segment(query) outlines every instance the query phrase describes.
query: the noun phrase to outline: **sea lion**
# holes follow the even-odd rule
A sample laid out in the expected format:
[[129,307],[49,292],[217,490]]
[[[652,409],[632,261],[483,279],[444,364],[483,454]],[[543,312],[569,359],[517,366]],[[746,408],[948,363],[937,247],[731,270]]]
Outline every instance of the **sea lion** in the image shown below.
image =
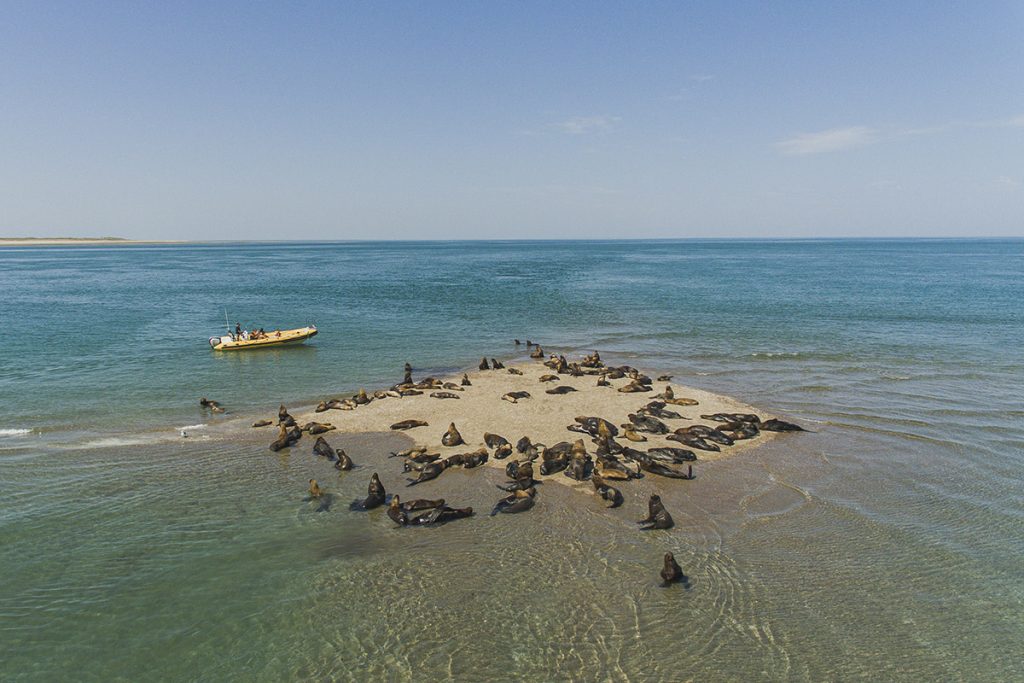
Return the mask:
[[448,429],[442,437],[441,441],[444,446],[449,447],[457,446],[465,443],[461,435],[453,423],[451,423]]
[[530,353],[530,359],[540,359],[544,357],[544,352],[538,343],[534,351]]
[[696,461],[697,457],[692,451],[680,448],[672,447],[657,447],[648,449],[647,453],[657,459],[666,459],[670,461],[674,464],[679,464],[689,461]]
[[332,461],[336,459],[335,449],[333,449],[323,437],[318,437],[313,447],[313,454],[327,459]]
[[406,430],[418,427],[429,426],[426,421],[413,419],[408,419],[395,423],[390,426],[390,430]]
[[516,368],[508,368],[508,373],[514,375],[523,375],[522,371]]
[[665,509],[660,497],[656,494],[652,494],[649,501],[649,512],[648,517],[636,523],[641,525],[641,530],[663,529],[667,529],[674,526],[674,521],[666,509]]
[[367,394],[364,388],[360,388],[357,394],[353,397],[353,401],[358,405],[365,405],[371,402],[370,398]]
[[671,404],[681,406],[694,406],[699,405],[699,401],[695,399],[682,397],[677,397],[673,398],[664,398],[665,402]]
[[715,452],[720,452],[720,447],[712,443],[709,443],[702,438],[692,434],[684,432],[680,433],[674,433],[667,436],[666,439],[672,441],[676,441],[692,448],[696,448],[700,450]]
[[468,517],[473,515],[473,507],[459,508],[453,508],[446,506],[442,506],[413,517],[408,517],[408,525],[415,526],[433,524],[442,524],[457,519]]
[[411,457],[416,455],[425,453],[427,449],[422,446],[416,446],[400,452],[391,452],[388,457]]
[[459,395],[453,392],[447,391],[435,391],[430,394],[430,397],[441,399],[460,399]]
[[526,341],[526,345],[529,347],[533,346],[534,344],[532,341],[532,340],[527,339]]
[[530,438],[524,435],[516,444],[516,451],[520,453],[525,453],[529,448],[532,444]]
[[668,478],[679,479],[692,479],[692,467],[687,475],[666,465],[660,463],[650,458],[646,458],[638,461],[639,466],[643,471]]
[[581,425],[586,433],[596,437],[613,437],[619,435],[619,429],[615,425],[608,421],[598,417],[582,416],[578,416],[573,419]]
[[322,497],[324,492],[320,487],[318,483],[315,479],[309,479],[309,493],[312,498],[318,498]]
[[335,454],[337,458],[334,467],[339,470],[346,471],[353,469],[354,465],[352,460],[343,449],[335,449]]
[[399,392],[402,397],[405,397],[422,395],[424,392],[416,389],[408,388],[402,390]]
[[569,385],[563,385],[550,389],[546,390],[545,393],[552,395],[562,395],[573,392],[577,391],[575,388]]
[[421,464],[429,463],[437,461],[441,456],[437,453],[430,453],[423,452],[411,455],[405,459],[414,463]]
[[651,401],[638,411],[638,413],[645,414],[664,419],[681,419],[684,417],[677,412],[665,409],[665,403],[661,401]]
[[753,438],[759,435],[760,431],[757,424],[750,422],[731,422],[729,423],[723,423],[719,430],[728,435],[734,440],[744,440]]
[[667,425],[656,418],[650,416],[637,414],[628,414],[629,421],[634,425],[634,430],[657,434],[666,434],[670,431]]
[[461,386],[472,386],[471,382],[469,379],[467,374],[464,374],[462,379],[461,382]]
[[486,358],[486,357],[482,358],[480,363],[478,367],[478,369],[482,371],[491,369]]
[[462,464],[464,468],[469,469],[479,466],[487,462],[489,455],[487,450],[484,446],[479,449],[471,453],[463,454],[464,455]]
[[500,460],[508,457],[512,454],[513,450],[511,443],[500,444],[495,450],[494,453],[494,458]]
[[647,442],[647,437],[640,434],[633,429],[632,425],[624,427],[623,436],[630,441],[637,442]]
[[424,499],[414,499],[414,500],[400,504],[401,509],[406,512],[410,512],[437,508],[445,505],[445,499],[430,500]]
[[618,392],[625,393],[633,393],[651,391],[651,387],[633,380],[633,381],[617,389]]
[[404,366],[404,373],[403,384],[413,384],[412,373],[412,367],[407,361]]
[[386,498],[386,491],[377,474],[373,472],[368,487],[368,495],[363,501],[355,501],[351,504],[350,509],[355,510],[369,510],[378,507],[384,503]]
[[491,367],[496,370],[499,369],[505,369],[505,367],[502,363],[497,360],[493,358],[491,360]]
[[601,387],[610,387],[611,385],[606,376],[602,374],[597,381],[596,386]]
[[273,424],[273,420],[263,419],[264,420],[259,420],[253,423],[252,426],[254,428],[269,426]]
[[[445,469],[449,466],[447,461],[440,461],[425,464],[420,468],[418,477],[415,479],[408,480],[407,486],[413,486],[420,483],[434,479],[441,475]],[[404,464],[408,467],[409,463]]]
[[589,476],[592,463],[590,456],[574,456],[569,459],[568,465],[563,472],[563,474],[577,481],[584,481]]
[[223,407],[217,401],[208,399],[204,397],[200,399],[200,405],[204,407],[209,408],[212,412],[217,413],[224,413],[225,411]]
[[657,381],[664,382],[670,382],[672,378],[672,375],[659,375],[661,376],[657,377]]
[[312,435],[321,434],[336,429],[334,426],[328,423],[324,423],[310,422],[303,426],[302,430],[307,432]]
[[465,391],[463,387],[453,382],[446,382],[441,386],[445,389],[452,391],[463,392]]
[[660,575],[663,580],[662,587],[666,587],[675,582],[686,582],[686,577],[671,552],[666,552],[664,556],[664,563]]
[[624,500],[622,493],[617,489],[607,484],[599,474],[593,474],[591,480],[595,490],[601,498],[612,503],[607,507],[614,508],[621,506]]
[[531,398],[529,392],[523,391],[516,391],[512,392],[509,392],[503,395],[500,399],[508,401],[512,403],[517,403],[519,399],[527,398]]
[[328,406],[326,401],[321,401],[314,410],[314,412],[319,413],[324,412],[328,410]]
[[394,494],[387,509],[387,514],[395,523],[403,526],[408,523],[407,515],[401,508],[400,498],[398,494]]
[[541,456],[542,462],[540,469],[540,473],[544,475],[550,475],[565,470],[569,464],[569,455],[564,452],[558,452],[545,448]]
[[514,339],[514,345],[516,346],[520,346],[521,344],[520,340],[518,339]]
[[641,476],[638,469],[637,473],[630,470],[621,462],[612,456],[598,455],[593,471],[599,476],[607,479],[623,481],[627,481]]
[[807,431],[805,429],[793,423],[785,422],[781,420],[773,418],[759,424],[761,429],[766,431],[779,432]]
[[269,446],[270,450],[276,452],[291,446],[301,438],[302,432],[297,427],[287,428],[284,424],[280,424],[278,438]]
[[285,421],[286,419],[291,417],[285,405],[281,404],[279,407],[279,421],[278,419],[279,424]]
[[543,382],[560,381],[560,379],[557,375],[549,374],[545,374],[540,377],[538,381]]
[[485,432],[483,436],[484,442],[490,448],[495,448],[509,443],[507,439],[499,435]]
[[509,496],[499,501],[491,511],[491,517],[499,513],[513,514],[526,511],[533,507],[535,501],[536,489],[532,487],[524,490],[516,490]]

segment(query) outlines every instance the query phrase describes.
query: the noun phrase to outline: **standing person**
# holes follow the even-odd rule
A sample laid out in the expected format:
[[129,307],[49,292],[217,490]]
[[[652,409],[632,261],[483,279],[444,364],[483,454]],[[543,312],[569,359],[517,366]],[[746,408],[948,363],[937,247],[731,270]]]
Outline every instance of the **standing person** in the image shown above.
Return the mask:
[[236,321],[235,334],[235,339],[236,341],[241,339],[241,330],[240,323]]

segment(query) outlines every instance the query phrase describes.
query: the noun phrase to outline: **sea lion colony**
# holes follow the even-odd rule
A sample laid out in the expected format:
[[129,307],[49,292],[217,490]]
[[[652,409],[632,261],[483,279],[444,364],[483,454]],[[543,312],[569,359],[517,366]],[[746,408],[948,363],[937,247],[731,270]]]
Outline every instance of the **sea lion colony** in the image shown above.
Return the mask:
[[[641,486],[646,475],[682,480],[695,479],[692,463],[699,459],[694,451],[715,452],[766,432],[803,431],[798,425],[775,419],[763,419],[752,413],[701,413],[700,419],[712,423],[673,427],[667,421],[692,420],[673,408],[698,406],[696,399],[676,396],[670,384],[656,394],[652,378],[629,366],[608,367],[596,352],[570,363],[562,354],[545,357],[538,344],[529,355],[551,370],[537,379],[538,390],[557,397],[577,390],[567,384],[551,386],[566,377],[595,377],[596,385],[628,394],[648,394],[650,399],[618,425],[599,416],[580,415],[565,429],[580,436],[548,445],[523,435],[514,445],[502,435],[484,432],[481,447],[443,457],[421,445],[396,454],[410,487],[438,478],[453,466],[469,469],[494,461],[509,459],[504,468],[509,481],[501,488],[507,495],[497,500],[490,515],[524,513],[535,505],[538,484],[555,475],[568,484],[589,482],[594,493],[612,509],[625,504],[620,486]],[[369,510],[388,504],[387,516],[401,526],[437,525],[473,515],[472,508],[449,507],[444,499],[402,501],[398,495],[388,496],[378,475],[373,473],[366,498],[352,502],[352,510]],[[350,398],[321,401],[314,411],[352,410],[390,398],[456,399],[473,384],[465,373],[458,384],[430,377],[414,382],[411,367],[407,362],[402,383],[370,393],[362,389]],[[278,436],[269,446],[273,452],[293,447],[305,433],[320,434],[335,428],[330,423],[310,422],[300,426],[282,405],[278,415]],[[642,530],[670,529],[675,522],[657,494],[650,494],[647,516],[637,522]],[[333,449],[321,435],[312,450],[345,472],[354,466],[342,449]],[[468,444],[453,421],[440,436],[440,446],[451,448]],[[665,585],[686,580],[669,552],[662,573]],[[481,358],[479,370],[522,376],[522,370],[506,367],[495,359]],[[390,424],[393,430],[412,430],[430,426],[427,421],[409,418]],[[507,391],[501,398],[512,403],[531,399],[530,391]],[[663,445],[650,444],[649,437],[675,443]],[[672,378],[662,374],[657,381],[668,382]],[[254,427],[271,423],[268,419],[254,423]]]

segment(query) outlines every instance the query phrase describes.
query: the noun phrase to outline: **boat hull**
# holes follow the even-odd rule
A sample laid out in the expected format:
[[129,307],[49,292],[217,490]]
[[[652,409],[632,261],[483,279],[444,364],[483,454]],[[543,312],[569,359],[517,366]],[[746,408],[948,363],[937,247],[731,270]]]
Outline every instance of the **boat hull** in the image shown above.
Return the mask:
[[316,327],[310,326],[291,330],[283,330],[267,333],[267,337],[262,339],[233,341],[226,337],[222,337],[220,342],[215,344],[211,341],[211,348],[216,351],[234,351],[249,350],[301,343],[318,334]]

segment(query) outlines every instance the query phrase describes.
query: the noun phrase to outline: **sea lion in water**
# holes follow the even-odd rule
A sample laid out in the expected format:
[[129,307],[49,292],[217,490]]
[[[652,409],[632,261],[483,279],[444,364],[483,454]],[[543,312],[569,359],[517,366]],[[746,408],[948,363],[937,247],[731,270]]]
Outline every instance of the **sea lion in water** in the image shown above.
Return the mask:
[[520,346],[521,344],[520,340],[518,339],[514,339],[514,345],[516,346]]
[[426,421],[413,419],[408,419],[395,423],[390,426],[390,430],[406,430],[418,427],[429,426]]
[[217,413],[224,413],[224,410],[217,401],[208,399],[204,397],[200,399],[200,405],[204,407],[209,408],[212,412]]
[[346,471],[353,469],[354,465],[352,460],[343,449],[335,449],[335,452],[337,459],[334,466],[337,470]]
[[385,503],[386,495],[385,489],[376,473],[373,473],[368,486],[368,496],[362,501],[357,500],[351,504],[350,509],[355,510],[369,510],[380,506]]
[[641,530],[666,529],[670,528],[675,525],[672,517],[664,507],[660,497],[656,494],[652,494],[649,501],[649,512],[648,517],[637,522],[641,525]]
[[403,384],[413,384],[412,373],[412,367],[407,361],[404,366],[404,373]]
[[408,480],[407,486],[413,486],[420,483],[434,479],[441,475],[449,465],[448,460],[434,462],[425,464],[420,468],[418,477],[415,479]]
[[807,431],[805,429],[795,424],[776,419],[773,418],[759,424],[760,429],[767,431],[778,432]]
[[457,446],[465,443],[462,436],[456,428],[454,423],[450,423],[450,426],[441,439],[442,444],[447,447]]
[[515,391],[513,392],[509,392],[503,395],[501,398],[512,403],[517,403],[519,399],[527,398],[531,397],[529,393],[525,391]]
[[400,499],[399,495],[394,494],[387,509],[387,514],[395,523],[403,526],[407,524],[408,522],[406,513],[401,508]]
[[414,526],[433,524],[442,524],[457,519],[468,517],[473,515],[473,507],[459,508],[453,508],[446,506],[442,506],[409,518],[408,519],[408,525]]
[[463,377],[461,381],[461,386],[472,386],[471,382],[468,377],[468,375],[464,373]]
[[685,582],[686,578],[671,552],[666,552],[664,558],[664,563],[660,575],[663,581],[662,586],[666,587],[675,582]]
[[322,497],[324,492],[320,487],[318,483],[315,479],[309,479],[309,493],[312,498],[318,498]]
[[444,506],[446,501],[443,499],[432,500],[422,499],[417,499],[407,502],[401,503],[401,509],[406,512],[432,509]]
[[264,420],[259,420],[253,423],[252,426],[254,428],[269,426],[273,424],[273,420],[262,419]]
[[460,399],[460,396],[456,393],[449,391],[436,391],[429,394],[429,396],[438,399]]
[[486,357],[482,358],[480,363],[478,367],[478,369],[482,371],[491,369],[490,368],[486,358]]
[[536,489],[532,487],[524,490],[516,490],[509,496],[499,501],[491,511],[491,517],[499,513],[513,514],[526,511],[533,507],[535,501]]
[[544,352],[538,343],[534,351],[530,353],[530,359],[540,359],[544,357]]
[[612,503],[607,507],[614,508],[621,506],[624,500],[622,493],[618,489],[608,485],[600,475],[594,474],[591,479],[595,490],[601,498]]
[[333,461],[337,458],[335,451],[323,437],[318,437],[313,447],[313,454]]
[[296,427],[289,429],[282,423],[279,427],[279,436],[269,447],[272,451],[276,452],[291,446],[301,438],[302,432]]
[[550,389],[546,390],[545,393],[552,395],[562,395],[573,392],[577,391],[575,388],[569,385],[563,385]]

